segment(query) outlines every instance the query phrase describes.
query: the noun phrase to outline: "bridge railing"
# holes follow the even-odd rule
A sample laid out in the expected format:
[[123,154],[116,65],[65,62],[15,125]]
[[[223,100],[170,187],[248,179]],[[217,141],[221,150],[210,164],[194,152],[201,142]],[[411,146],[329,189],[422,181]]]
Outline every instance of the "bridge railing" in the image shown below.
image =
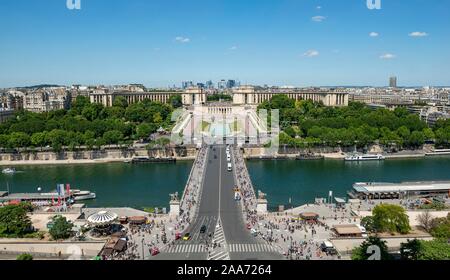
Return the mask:
[[254,188],[246,166],[244,158],[239,148],[233,148],[234,172],[235,180],[237,183],[239,188],[241,188],[243,206],[247,210],[253,211],[256,210],[257,202],[256,196]]
[[180,202],[180,209],[183,212],[180,218],[184,219],[189,218],[189,222],[192,222],[197,214],[199,201],[202,192],[205,173],[205,166],[207,158],[208,151],[207,147],[202,147],[199,151],[197,156],[194,162],[187,182],[184,190],[182,198]]

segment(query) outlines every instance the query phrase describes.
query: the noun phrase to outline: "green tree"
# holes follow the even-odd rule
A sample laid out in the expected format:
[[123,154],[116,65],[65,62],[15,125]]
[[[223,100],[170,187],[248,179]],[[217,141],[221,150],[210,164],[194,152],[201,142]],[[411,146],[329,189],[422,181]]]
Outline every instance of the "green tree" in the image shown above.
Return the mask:
[[410,240],[408,238],[407,243],[401,243],[400,251],[402,260],[418,260],[420,254],[422,250],[422,245],[420,241],[416,239]]
[[10,143],[9,140],[9,135],[4,134],[0,134],[0,147],[2,148],[6,148],[10,146],[9,143]]
[[374,219],[372,216],[367,216],[362,218],[360,223],[367,231],[372,232],[376,232],[376,229]]
[[51,236],[54,240],[66,239],[70,237],[72,234],[73,223],[69,222],[65,217],[58,215],[52,218],[52,220],[53,225],[50,229],[49,232]]
[[424,241],[420,241],[421,245],[421,249],[418,258],[418,260],[450,260],[450,245],[446,239],[434,239],[436,240]]
[[450,214],[448,214],[447,217],[441,218],[436,218],[432,220],[431,224],[432,224],[430,232],[431,233],[433,237],[438,238],[450,240]]
[[18,255],[16,259],[16,260],[21,261],[29,261],[33,260],[33,256],[30,254],[24,253],[19,255]]
[[26,209],[21,205],[9,205],[0,208],[0,236],[21,237],[28,233],[32,232],[32,225],[30,219],[27,215]]
[[175,94],[177,95],[172,95],[169,99],[169,104],[171,104],[173,108],[177,108],[182,107],[183,103],[182,105],[182,98],[181,94]]
[[370,250],[371,249],[375,246],[377,246],[375,248],[379,249],[379,250],[380,256],[379,254],[380,259],[378,260],[388,260],[392,259],[388,252],[388,247],[387,249],[386,241],[381,240],[379,237],[375,237],[371,236],[358,247],[353,250],[351,256],[352,260],[367,260],[371,257],[373,256],[376,251]]
[[9,139],[9,143],[10,147],[17,148],[25,147],[29,147],[29,146],[31,142],[30,136],[25,133],[21,132],[14,132],[10,134]]
[[128,102],[126,98],[122,96],[119,96],[115,98],[113,102],[113,107],[122,107],[120,108],[126,109],[128,106]]
[[432,129],[430,128],[425,128],[423,131],[423,133],[425,140],[430,141],[430,140],[434,140],[435,139],[435,135]]
[[119,142],[123,140],[123,135],[120,131],[116,130],[112,130],[104,133],[103,138],[106,144],[110,145],[114,144],[118,144]]
[[410,146],[417,147],[422,146],[425,142],[425,137],[423,133],[424,132],[418,131],[413,131],[409,137],[409,138],[408,142]]
[[138,125],[136,129],[136,134],[139,139],[145,139],[149,138],[150,135],[153,131],[154,133],[152,126],[147,123],[143,123],[139,125]]
[[409,219],[404,208],[398,205],[386,204],[380,204],[375,207],[372,212],[373,216],[374,223],[375,229],[379,232],[388,232],[393,233],[397,232],[403,234],[407,234],[410,230]]
[[47,137],[46,132],[36,132],[38,133],[34,133],[31,137],[31,142],[34,146],[39,147],[43,147],[46,145],[47,141]]
[[90,104],[90,101],[88,97],[84,96],[77,96],[76,100],[72,104],[71,108],[75,113],[76,115],[80,115],[85,107]]

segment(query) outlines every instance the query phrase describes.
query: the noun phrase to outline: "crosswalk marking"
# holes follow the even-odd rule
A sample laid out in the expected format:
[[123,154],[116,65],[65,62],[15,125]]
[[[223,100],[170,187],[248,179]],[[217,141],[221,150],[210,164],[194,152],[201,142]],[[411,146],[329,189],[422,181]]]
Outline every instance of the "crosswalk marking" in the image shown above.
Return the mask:
[[276,248],[273,247],[267,244],[230,244],[229,246],[230,252],[277,252]]
[[213,239],[213,243],[216,243],[218,246],[211,251],[209,253],[208,260],[230,260],[230,256],[228,251],[224,233],[220,218],[219,219],[216,226]]
[[204,245],[198,244],[179,244],[181,245],[176,245],[172,246],[165,251],[168,253],[206,253],[207,251]]

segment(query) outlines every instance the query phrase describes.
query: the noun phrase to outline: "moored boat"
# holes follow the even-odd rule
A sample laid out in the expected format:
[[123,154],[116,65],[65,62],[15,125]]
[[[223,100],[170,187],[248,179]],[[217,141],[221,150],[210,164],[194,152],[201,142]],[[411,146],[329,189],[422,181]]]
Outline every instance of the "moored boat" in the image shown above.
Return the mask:
[[345,157],[345,161],[378,161],[385,160],[385,158],[384,156],[380,154],[375,154],[377,155],[353,155]]
[[450,149],[437,149],[433,151],[425,154],[427,156],[437,156],[446,155],[450,155]]
[[96,198],[96,194],[92,192],[88,191],[79,191],[72,194],[73,196],[74,201],[79,201],[95,199]]

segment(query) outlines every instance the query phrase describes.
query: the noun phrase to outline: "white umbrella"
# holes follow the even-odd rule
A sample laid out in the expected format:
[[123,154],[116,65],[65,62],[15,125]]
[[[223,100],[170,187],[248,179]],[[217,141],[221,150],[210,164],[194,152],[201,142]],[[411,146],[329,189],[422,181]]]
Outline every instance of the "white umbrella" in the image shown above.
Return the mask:
[[101,211],[88,217],[88,219],[87,219],[90,224],[97,225],[106,225],[111,223],[117,219],[118,217],[119,216],[115,213],[110,212],[106,211]]

